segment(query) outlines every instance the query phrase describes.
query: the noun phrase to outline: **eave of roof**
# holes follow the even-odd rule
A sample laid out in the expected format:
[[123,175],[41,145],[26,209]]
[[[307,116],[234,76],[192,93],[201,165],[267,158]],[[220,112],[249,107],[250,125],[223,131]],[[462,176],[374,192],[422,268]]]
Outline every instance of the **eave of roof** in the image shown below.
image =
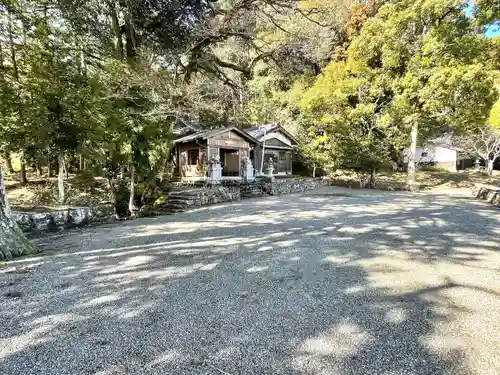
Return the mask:
[[238,128],[233,126],[231,127],[213,130],[198,132],[190,135],[184,136],[173,141],[174,144],[187,142],[199,139],[208,139],[227,132],[233,131],[251,143],[256,144],[261,144],[258,140],[251,135],[244,131]]
[[286,136],[296,145],[298,144],[298,140],[283,127],[279,124],[267,124],[263,125],[245,129],[245,133],[246,132],[257,139],[262,143],[262,139],[267,133],[272,132],[277,130],[281,132]]

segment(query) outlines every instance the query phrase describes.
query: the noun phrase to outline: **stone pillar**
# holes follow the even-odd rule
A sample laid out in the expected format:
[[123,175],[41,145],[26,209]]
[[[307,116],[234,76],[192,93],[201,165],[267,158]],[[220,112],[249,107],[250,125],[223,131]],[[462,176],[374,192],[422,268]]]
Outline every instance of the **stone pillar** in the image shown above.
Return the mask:
[[244,181],[246,182],[253,181],[255,178],[254,173],[254,169],[253,164],[250,158],[248,157],[246,157],[243,162],[243,173]]
[[219,155],[215,155],[210,159],[209,163],[208,178],[208,183],[213,184],[220,184],[222,179],[222,169],[220,161],[220,157]]

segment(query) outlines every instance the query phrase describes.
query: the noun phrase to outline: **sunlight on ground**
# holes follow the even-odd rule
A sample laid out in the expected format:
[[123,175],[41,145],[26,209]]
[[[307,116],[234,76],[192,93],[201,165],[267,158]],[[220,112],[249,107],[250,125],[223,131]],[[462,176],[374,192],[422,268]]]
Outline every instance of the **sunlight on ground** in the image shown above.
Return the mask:
[[[299,372],[321,374],[343,373],[353,364],[376,372],[373,364],[390,357],[393,364],[382,364],[387,374],[412,364],[398,354],[406,349],[421,360],[446,366],[435,358],[458,358],[479,375],[491,375],[484,370],[500,369],[491,359],[500,350],[499,321],[491,311],[500,311],[500,240],[498,236],[499,213],[485,206],[467,203],[467,209],[459,212],[456,207],[460,202],[440,196],[427,200],[419,195],[391,195],[391,199],[379,194],[337,198],[304,196],[234,204],[219,206],[165,218],[144,219],[117,226],[104,226],[47,239],[47,245],[59,250],[37,257],[20,259],[11,263],[15,267],[33,266],[32,273],[10,276],[20,285],[27,284],[43,270],[48,276],[35,282],[44,292],[6,301],[4,317],[10,318],[21,309],[26,323],[8,339],[0,339],[0,345],[4,345],[0,358],[15,358],[37,347],[55,350],[78,332],[97,331],[103,321],[122,336],[109,336],[100,344],[133,350],[134,345],[145,338],[153,340],[152,350],[143,367],[181,365],[191,369],[190,348],[208,349],[209,364],[218,362],[221,369],[246,353],[257,353],[267,359],[279,353],[279,360]],[[94,374],[111,374],[123,365],[111,362]],[[470,228],[476,220],[483,220],[481,226]],[[277,345],[277,352],[267,353],[272,345]],[[92,351],[97,345],[89,338]],[[134,344],[127,343],[128,336]]]

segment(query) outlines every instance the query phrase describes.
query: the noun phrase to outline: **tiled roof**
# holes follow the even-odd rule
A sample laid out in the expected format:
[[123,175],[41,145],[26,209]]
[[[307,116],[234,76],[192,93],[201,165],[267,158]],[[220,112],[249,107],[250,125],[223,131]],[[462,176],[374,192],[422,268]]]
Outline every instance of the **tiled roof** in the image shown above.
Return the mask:
[[245,131],[253,137],[259,140],[261,140],[261,139],[264,135],[279,129],[280,133],[281,132],[289,138],[293,143],[297,144],[298,142],[296,138],[285,129],[281,126],[279,124],[273,123],[275,124],[267,124],[254,127],[245,129]]
[[281,127],[277,124],[264,124],[266,125],[261,125],[245,129],[245,133],[246,132],[255,138],[259,139],[260,137],[264,136],[264,134],[271,132]]

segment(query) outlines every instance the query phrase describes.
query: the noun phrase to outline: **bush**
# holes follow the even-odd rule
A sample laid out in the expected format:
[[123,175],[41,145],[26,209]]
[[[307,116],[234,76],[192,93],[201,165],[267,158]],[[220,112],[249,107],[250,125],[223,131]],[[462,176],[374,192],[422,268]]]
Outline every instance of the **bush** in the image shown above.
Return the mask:
[[429,172],[434,172],[449,173],[451,172],[447,169],[441,166],[437,165],[424,165],[419,168],[420,171]]

